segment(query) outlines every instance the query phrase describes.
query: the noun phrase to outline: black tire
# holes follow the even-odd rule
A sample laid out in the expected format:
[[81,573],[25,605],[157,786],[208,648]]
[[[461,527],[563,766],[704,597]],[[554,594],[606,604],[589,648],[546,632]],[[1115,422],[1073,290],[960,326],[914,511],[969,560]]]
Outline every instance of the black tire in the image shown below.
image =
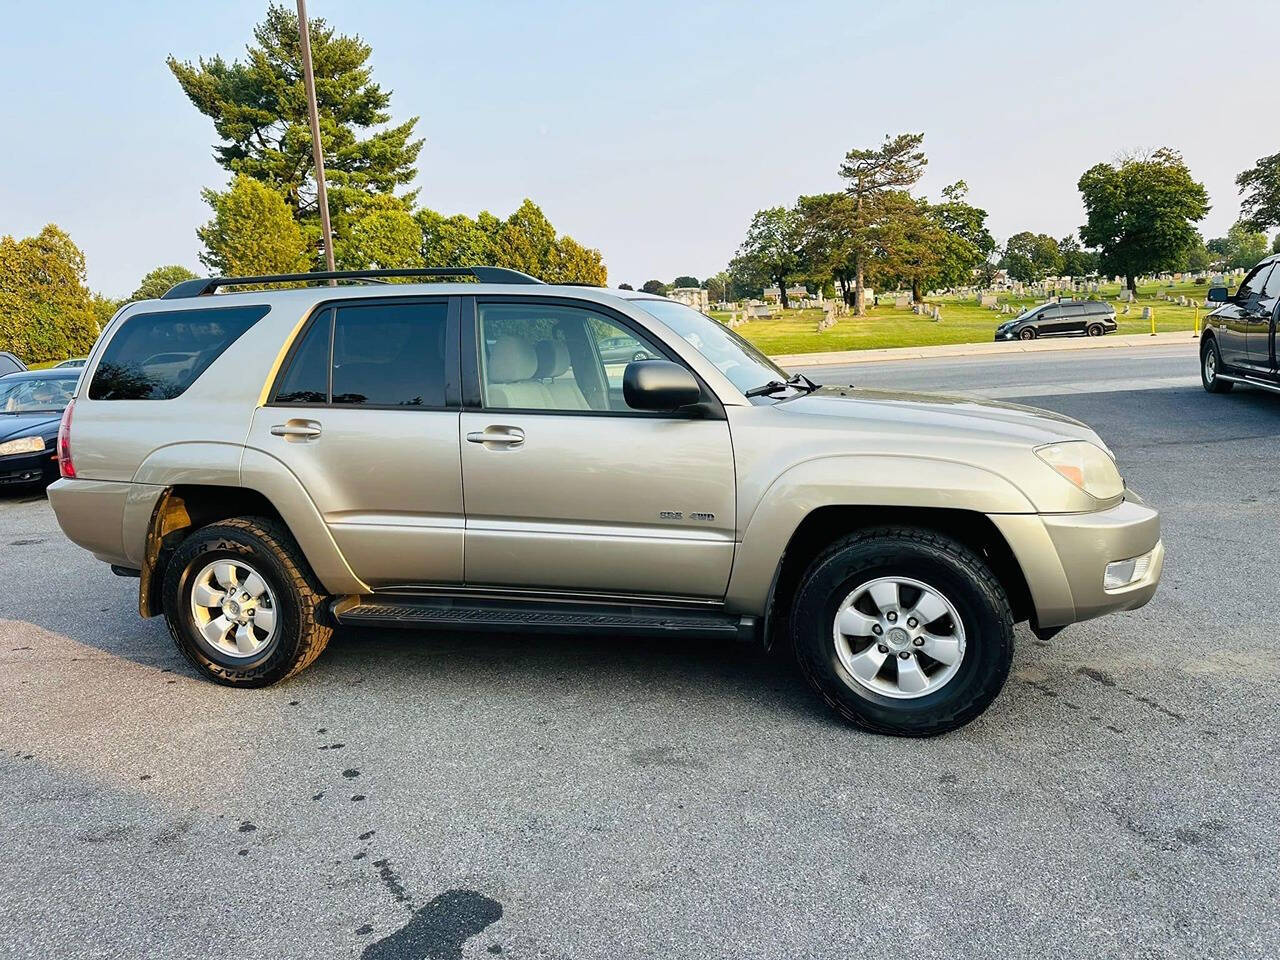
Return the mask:
[[[802,672],[821,697],[845,719],[862,728],[879,733],[915,737],[934,736],[958,728],[981,714],[1001,690],[1012,663],[1014,619],[1007,593],[988,565],[971,548],[927,529],[892,527],[863,530],[837,541],[814,560],[803,578],[791,615],[792,640]],[[884,696],[858,684],[842,666],[833,636],[835,617],[842,601],[861,584],[885,576],[905,576],[928,584],[948,598],[961,617],[967,643],[955,675],[937,690],[909,700]]]
[[[220,684],[238,687],[265,687],[293,676],[311,664],[323,652],[332,633],[324,597],[293,538],[280,524],[265,518],[233,518],[198,530],[180,544],[166,567],[163,585],[163,610],[169,629],[179,650],[206,677]],[[219,557],[240,558],[250,563],[266,581],[276,600],[277,631],[260,654],[248,660],[221,655],[200,637],[191,612],[190,598],[193,578],[202,567]]]
[[1026,327],[1019,332],[1019,339],[1026,341],[1034,340],[1037,335],[1036,329],[1032,327]]
[[1087,335],[1091,337],[1102,337],[1105,331],[1101,324],[1090,324],[1087,329]]
[[633,356],[633,362],[638,362],[650,359],[648,353],[641,351],[637,351]]
[[1227,393],[1233,389],[1234,383],[1219,376],[1225,369],[1219,348],[1214,337],[1206,337],[1202,339],[1200,353],[1200,368],[1202,379],[1202,385],[1206,392],[1218,394]]

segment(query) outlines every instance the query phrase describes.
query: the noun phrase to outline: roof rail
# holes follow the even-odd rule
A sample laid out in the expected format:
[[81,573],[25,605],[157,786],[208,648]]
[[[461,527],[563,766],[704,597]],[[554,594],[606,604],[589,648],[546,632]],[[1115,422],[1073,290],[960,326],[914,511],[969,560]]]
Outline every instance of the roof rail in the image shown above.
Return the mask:
[[474,277],[478,282],[498,284],[541,284],[540,280],[527,274],[511,269],[489,266],[359,270],[355,271],[323,271],[277,275],[199,278],[176,283],[160,299],[178,299],[211,295],[220,287],[256,284],[329,281],[344,281],[385,282],[385,278],[402,277]]

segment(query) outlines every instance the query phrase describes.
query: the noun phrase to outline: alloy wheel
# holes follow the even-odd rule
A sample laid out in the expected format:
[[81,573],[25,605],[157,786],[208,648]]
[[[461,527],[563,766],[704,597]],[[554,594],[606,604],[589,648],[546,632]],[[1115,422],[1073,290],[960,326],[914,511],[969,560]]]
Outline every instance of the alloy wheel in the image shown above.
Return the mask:
[[913,699],[934,693],[953,679],[965,656],[966,639],[963,623],[954,605],[941,591],[917,579],[895,576],[878,578],[862,584],[849,593],[836,611],[833,628],[836,653],[847,674],[861,688],[890,698]]
[[251,566],[239,559],[219,559],[205,565],[194,577],[190,600],[191,614],[200,638],[213,651],[223,656],[242,659],[260,655],[275,637],[277,626],[277,604],[267,581]]

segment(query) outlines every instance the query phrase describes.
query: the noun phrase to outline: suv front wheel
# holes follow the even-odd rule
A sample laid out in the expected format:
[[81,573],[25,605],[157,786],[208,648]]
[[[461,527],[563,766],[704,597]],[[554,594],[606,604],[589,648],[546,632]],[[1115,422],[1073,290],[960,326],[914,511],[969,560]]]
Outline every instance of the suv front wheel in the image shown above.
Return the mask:
[[259,687],[270,685],[301,671],[322,653],[331,634],[324,605],[326,599],[313,583],[297,546],[283,528],[266,518],[234,518],[203,528],[184,540],[166,566],[163,589],[164,614],[178,648],[199,671],[216,682],[230,686]]
[[800,667],[812,686],[841,716],[859,726],[876,732],[908,736],[932,736],[960,727],[980,714],[1001,690],[1011,666],[1013,643],[1013,616],[1006,591],[984,560],[967,546],[926,529],[886,528],[858,532],[835,543],[812,563],[800,587],[791,618],[792,638]]

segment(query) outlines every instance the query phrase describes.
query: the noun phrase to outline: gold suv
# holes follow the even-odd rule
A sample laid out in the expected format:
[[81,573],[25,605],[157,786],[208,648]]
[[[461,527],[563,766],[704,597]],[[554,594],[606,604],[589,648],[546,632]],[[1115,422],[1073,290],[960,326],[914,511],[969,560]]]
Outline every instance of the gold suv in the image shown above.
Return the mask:
[[[1008,404],[818,385],[782,370],[725,326],[677,302],[636,292],[546,285],[510,270],[475,268],[187,281],[157,300],[128,304],[110,322],[89,358],[57,441],[62,475],[49,493],[65,534],[125,575],[140,577],[140,614],[165,616],[178,647],[205,676],[231,686],[263,686],[296,674],[320,655],[335,625],[730,637],[793,644],[802,671],[832,708],[861,727],[901,735],[934,735],[972,720],[994,699],[1009,672],[1015,622],[1046,637],[1071,622],[1144,605],[1155,592],[1163,561],[1158,514],[1125,487],[1110,451],[1089,427],[1063,416]],[[441,282],[387,285],[409,277]]]

